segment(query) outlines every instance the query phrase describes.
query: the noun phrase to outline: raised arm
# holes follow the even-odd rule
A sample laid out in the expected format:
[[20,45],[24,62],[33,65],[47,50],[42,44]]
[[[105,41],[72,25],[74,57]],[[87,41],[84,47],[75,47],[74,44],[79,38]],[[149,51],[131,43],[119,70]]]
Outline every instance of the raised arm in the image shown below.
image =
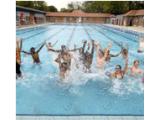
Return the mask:
[[46,43],[44,42],[37,51],[37,52],[41,52],[40,51]]
[[22,38],[20,41],[20,50],[22,50]]
[[110,54],[111,57],[115,57],[119,56],[122,52],[121,50],[119,53],[112,55],[114,54]]
[[124,75],[128,70],[128,58],[126,58],[125,61],[125,66],[123,70],[124,71]]
[[29,55],[32,54],[30,52],[22,51],[20,52],[22,52]]
[[91,53],[93,57],[94,51],[94,40],[92,40],[92,48]]
[[96,44],[96,53],[98,57],[99,48],[100,50],[100,45],[98,44]]
[[58,53],[62,51],[60,50],[56,50],[52,48],[48,48],[49,51],[56,52]]
[[82,53],[83,55],[86,45],[87,41],[84,41],[82,49]]
[[108,53],[109,49],[105,49],[104,53],[104,57],[102,58],[106,59],[108,57]]

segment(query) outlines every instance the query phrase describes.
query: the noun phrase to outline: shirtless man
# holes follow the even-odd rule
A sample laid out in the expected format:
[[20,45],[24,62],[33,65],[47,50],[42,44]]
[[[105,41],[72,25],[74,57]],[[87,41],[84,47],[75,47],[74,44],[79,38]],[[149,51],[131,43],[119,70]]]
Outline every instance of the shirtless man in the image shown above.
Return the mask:
[[83,45],[82,48],[79,49],[79,53],[80,55],[79,60],[83,62],[81,63],[83,63],[85,55],[85,49],[87,42],[88,41],[83,41]]
[[38,54],[45,44],[45,42],[44,42],[37,51],[36,51],[34,47],[33,46],[30,50],[30,52],[22,51],[22,52],[32,56],[33,60],[34,63],[39,64],[40,62],[39,55]]
[[16,78],[23,76],[22,75],[20,67],[21,67],[21,54],[22,44],[22,40],[20,39],[21,40],[17,40],[16,43]]
[[98,44],[96,44],[96,56],[97,64],[97,68],[101,70],[104,70],[105,65],[106,61],[106,58],[108,54],[107,55],[107,51],[109,50],[105,49],[106,51],[103,52],[100,48],[100,45]]
[[64,52],[63,54],[59,54],[55,61],[59,64],[60,74],[60,76],[63,80],[67,75],[67,74],[70,70],[72,55],[68,52]]
[[67,73],[69,73],[71,65],[71,59],[73,58],[72,54],[68,53],[71,51],[75,51],[80,49],[79,48],[71,50],[67,50],[66,46],[64,45],[62,45],[60,50],[56,50],[52,48],[49,48],[48,46],[48,50],[54,52],[59,53],[57,58],[55,60],[59,65],[60,73],[61,74],[59,74],[62,79],[64,79],[66,77]]
[[[91,65],[93,60],[94,48],[94,40],[92,40],[92,45],[91,52],[89,52],[89,47],[88,49],[85,53],[84,51],[84,57],[83,61],[85,72],[90,72]],[[91,45],[87,46],[90,47],[90,46]]]
[[139,68],[139,60],[134,60],[133,65],[130,69],[131,73],[132,76],[141,75],[143,75],[143,70]]

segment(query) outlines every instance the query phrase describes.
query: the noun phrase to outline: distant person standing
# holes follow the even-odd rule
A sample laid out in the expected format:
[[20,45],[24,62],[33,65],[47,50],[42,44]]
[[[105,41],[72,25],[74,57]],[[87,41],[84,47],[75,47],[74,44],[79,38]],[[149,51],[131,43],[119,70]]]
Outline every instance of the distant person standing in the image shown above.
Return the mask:
[[22,44],[22,40],[18,38],[16,40],[16,78],[23,76],[22,75],[20,67],[21,69],[21,54]]

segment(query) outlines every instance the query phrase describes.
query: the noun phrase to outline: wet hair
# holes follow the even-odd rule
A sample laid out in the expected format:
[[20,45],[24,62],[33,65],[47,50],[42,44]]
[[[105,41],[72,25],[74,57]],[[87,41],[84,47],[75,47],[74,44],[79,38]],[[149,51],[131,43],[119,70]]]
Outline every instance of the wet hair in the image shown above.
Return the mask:
[[103,50],[99,49],[99,51],[104,57],[104,53]]
[[31,47],[30,52],[35,51],[35,48],[33,47]]
[[61,45],[61,49],[64,50],[66,50],[66,46],[65,45]]
[[121,69],[121,65],[116,65],[116,69],[117,68]]
[[139,64],[139,60],[134,60],[133,64],[134,62],[134,65],[137,61]]
[[61,45],[62,50],[63,48],[67,48],[66,47],[65,45]]
[[128,54],[128,51],[125,47],[123,50],[123,54]]

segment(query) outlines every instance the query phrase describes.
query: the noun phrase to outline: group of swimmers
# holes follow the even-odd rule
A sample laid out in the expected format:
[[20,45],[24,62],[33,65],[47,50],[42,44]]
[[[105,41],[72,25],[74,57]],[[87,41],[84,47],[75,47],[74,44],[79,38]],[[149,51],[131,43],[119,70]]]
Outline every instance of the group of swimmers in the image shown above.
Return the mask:
[[[111,78],[114,78],[123,79],[125,74],[127,74],[130,70],[130,75],[132,76],[143,75],[143,70],[139,68],[139,60],[135,60],[134,59],[133,64],[130,68],[128,65],[128,49],[123,47],[121,47],[121,49],[118,53],[114,55],[110,53],[110,50],[112,46],[112,45],[110,42],[108,45],[105,49],[102,49],[100,43],[94,40],[88,41],[83,41],[83,43],[82,47],[78,48],[74,47],[74,49],[69,49],[64,45],[61,46],[61,49],[58,50],[54,49],[54,45],[53,44],[44,42],[36,51],[36,48],[32,47],[29,52],[27,51],[23,51],[22,48],[22,40],[18,39],[16,43],[16,76],[21,78],[22,74],[20,69],[21,65],[21,52],[32,56],[33,60],[34,63],[39,64],[40,62],[39,53],[44,46],[46,45],[48,51],[58,53],[58,55],[55,61],[59,66],[59,75],[61,79],[65,79],[68,75],[71,69],[72,60],[74,59],[78,59],[79,62],[80,60],[79,64],[75,64],[77,68],[82,67],[84,72],[87,73],[93,72],[91,70],[92,63],[93,65],[93,61],[94,51],[96,54],[96,64],[97,70],[104,71],[105,69],[105,64],[109,62],[110,62],[111,58],[113,57],[117,57],[121,54],[125,62],[125,65],[123,69],[119,64],[115,66],[115,70],[112,72],[108,72],[105,74]],[[77,58],[74,57],[73,52],[77,52],[79,57]]]

